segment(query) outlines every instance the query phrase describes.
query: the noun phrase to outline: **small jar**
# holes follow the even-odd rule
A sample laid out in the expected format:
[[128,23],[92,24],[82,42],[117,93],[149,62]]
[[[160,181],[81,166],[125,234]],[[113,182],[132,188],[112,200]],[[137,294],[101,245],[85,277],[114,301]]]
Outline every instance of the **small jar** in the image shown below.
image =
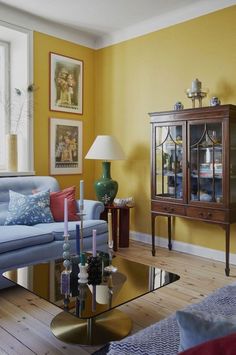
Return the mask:
[[212,97],[210,100],[210,106],[218,106],[222,103],[221,102],[218,97]]
[[179,101],[177,101],[174,106],[174,110],[179,111],[179,110],[183,110],[184,109],[184,105]]

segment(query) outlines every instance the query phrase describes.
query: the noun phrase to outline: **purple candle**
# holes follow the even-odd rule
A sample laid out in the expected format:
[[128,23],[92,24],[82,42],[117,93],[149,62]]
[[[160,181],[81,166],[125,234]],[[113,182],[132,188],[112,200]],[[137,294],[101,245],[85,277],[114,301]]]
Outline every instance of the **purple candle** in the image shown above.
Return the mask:
[[76,224],[76,254],[79,255],[80,255],[80,225],[78,224]]
[[93,256],[94,257],[96,257],[96,231],[97,230],[93,229],[92,233],[93,231],[92,236],[93,236],[92,241]]
[[68,236],[68,202],[66,197],[64,200],[64,236]]

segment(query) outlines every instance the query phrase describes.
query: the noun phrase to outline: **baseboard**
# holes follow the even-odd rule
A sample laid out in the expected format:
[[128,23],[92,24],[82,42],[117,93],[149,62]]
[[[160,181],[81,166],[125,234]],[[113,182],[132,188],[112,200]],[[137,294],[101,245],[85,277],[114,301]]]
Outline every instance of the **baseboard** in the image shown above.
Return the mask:
[[[213,249],[203,247],[192,244],[182,242],[173,240],[172,243],[172,250],[173,250],[194,255],[199,256],[218,261],[225,262],[225,252]],[[130,238],[133,240],[139,241],[144,243],[151,244],[151,235],[148,234],[131,231],[130,234]],[[162,237],[156,236],[156,246],[167,248],[167,243],[168,245],[167,239]],[[230,264],[235,265],[236,265],[236,254],[234,254],[230,253]]]

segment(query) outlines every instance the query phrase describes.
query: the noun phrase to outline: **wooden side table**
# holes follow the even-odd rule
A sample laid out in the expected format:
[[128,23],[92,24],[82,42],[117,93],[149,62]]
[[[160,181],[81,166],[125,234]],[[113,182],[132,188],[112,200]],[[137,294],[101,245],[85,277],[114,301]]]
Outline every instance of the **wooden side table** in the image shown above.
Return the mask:
[[[108,212],[110,211],[112,215],[112,225],[113,247],[114,251],[117,251],[118,247],[118,239],[119,241],[119,247],[129,247],[129,238],[130,216],[130,209],[134,206],[121,206],[109,205],[105,205],[105,209],[103,213],[101,215],[101,219],[108,221]],[[118,227],[119,224],[119,229]]]

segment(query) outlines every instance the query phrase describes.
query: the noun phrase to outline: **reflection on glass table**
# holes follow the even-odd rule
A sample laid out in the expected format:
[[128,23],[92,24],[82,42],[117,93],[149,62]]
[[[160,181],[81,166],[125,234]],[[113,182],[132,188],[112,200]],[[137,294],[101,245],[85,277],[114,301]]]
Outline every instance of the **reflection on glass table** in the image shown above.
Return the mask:
[[[30,266],[9,271],[4,273],[5,277],[61,308],[64,312],[59,313],[52,321],[51,325],[51,329],[54,335],[66,342],[95,345],[102,344],[112,340],[118,340],[129,334],[132,328],[132,323],[130,318],[123,312],[117,309],[117,307],[133,300],[179,279],[179,276],[161,269],[128,260],[118,256],[114,256],[112,263],[118,270],[114,273],[109,273],[104,271],[104,265],[102,268],[101,283],[97,285],[83,284],[78,284],[78,279],[79,267],[77,261],[72,263],[72,269],[70,281],[70,291],[65,294],[61,294],[60,276],[64,269],[63,264],[63,259],[54,260],[47,263],[31,265]],[[106,265],[108,256],[101,252],[101,256]]]

